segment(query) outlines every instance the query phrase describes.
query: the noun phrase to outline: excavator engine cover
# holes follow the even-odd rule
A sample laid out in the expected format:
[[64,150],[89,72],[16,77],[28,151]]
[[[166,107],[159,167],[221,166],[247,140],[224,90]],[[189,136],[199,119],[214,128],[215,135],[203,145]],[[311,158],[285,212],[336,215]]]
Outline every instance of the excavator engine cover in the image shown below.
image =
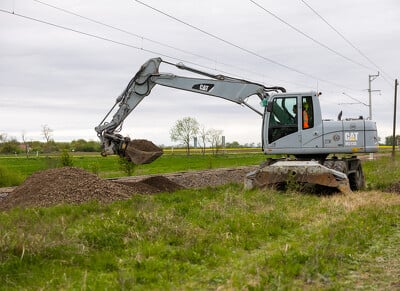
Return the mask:
[[138,165],[143,164],[147,164],[152,162],[161,156],[163,154],[163,150],[150,141],[142,139],[136,139],[134,140],[128,141],[123,144],[122,155],[133,163]]

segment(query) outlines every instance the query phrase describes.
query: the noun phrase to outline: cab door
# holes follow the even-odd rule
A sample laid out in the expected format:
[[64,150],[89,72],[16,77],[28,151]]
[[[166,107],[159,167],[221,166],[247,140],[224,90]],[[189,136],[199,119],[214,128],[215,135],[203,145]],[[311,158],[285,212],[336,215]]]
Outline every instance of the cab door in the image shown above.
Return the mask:
[[320,118],[320,111],[318,111],[319,103],[317,105],[316,102],[318,101],[317,96],[305,95],[299,97],[299,101],[301,106],[301,116],[300,120],[301,134],[301,145],[303,149],[310,148],[322,148],[322,123],[318,121],[322,118]]
[[284,148],[299,147],[299,141],[299,111],[298,96],[277,96],[272,99],[270,104],[268,104],[268,113],[266,116],[267,128],[266,126],[267,132],[264,131],[264,134],[267,133],[267,141],[268,147],[277,148]]

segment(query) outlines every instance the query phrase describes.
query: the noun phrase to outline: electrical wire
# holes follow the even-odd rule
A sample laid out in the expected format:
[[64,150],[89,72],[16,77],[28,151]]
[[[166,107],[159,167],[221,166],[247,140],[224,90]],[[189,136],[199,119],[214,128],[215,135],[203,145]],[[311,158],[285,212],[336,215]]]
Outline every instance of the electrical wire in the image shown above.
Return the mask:
[[31,0],[40,4],[57,10],[80,18],[111,29],[118,31],[155,44],[171,49],[193,56],[210,61],[217,64],[247,72],[255,75],[259,75],[259,73],[253,72],[246,69],[235,66],[217,61],[208,57],[178,48],[156,40],[142,36],[118,27],[110,25],[95,19],[87,17],[82,15],[60,7],[53,5],[47,3],[42,1],[36,0]]
[[352,59],[333,49],[327,45],[321,42],[307,34],[301,30],[294,26],[275,14],[270,11],[255,1],[253,0],[248,0],[252,3],[276,19],[288,26],[295,31],[312,41],[322,47],[328,50],[338,56],[356,65],[368,70],[371,70],[371,68]]
[[257,53],[225,39],[198,27],[180,19],[165,12],[150,5],[139,0],[133,0],[136,2],[154,11],[182,24],[200,32],[210,37],[218,40],[233,47],[264,60],[286,69],[297,73],[310,78],[316,80],[338,87],[358,91],[357,89],[349,88],[340,84],[327,80],[326,80],[302,71],[274,60],[261,55]]
[[197,66],[207,70],[218,71],[225,74],[237,77],[244,79],[244,77],[239,75],[228,72],[221,70],[217,70],[214,68],[196,63],[191,61],[180,58],[174,57],[160,52],[129,44],[104,37],[90,33],[85,32],[64,26],[46,21],[25,15],[18,13],[14,11],[11,12],[0,8],[0,12],[6,13],[15,16],[19,17],[44,24],[61,29],[76,33],[83,35],[100,40],[131,48],[143,51],[154,54],[174,60]]
[[[356,46],[339,31],[332,25],[319,13],[304,0],[299,0],[305,5],[315,14],[326,24],[335,32],[349,45],[355,50],[362,56],[371,64],[382,73],[386,75],[393,81],[395,79],[388,74],[383,71],[383,69],[374,62],[366,55]],[[388,80],[385,81],[389,83],[390,84]],[[384,75],[383,78],[385,79]]]

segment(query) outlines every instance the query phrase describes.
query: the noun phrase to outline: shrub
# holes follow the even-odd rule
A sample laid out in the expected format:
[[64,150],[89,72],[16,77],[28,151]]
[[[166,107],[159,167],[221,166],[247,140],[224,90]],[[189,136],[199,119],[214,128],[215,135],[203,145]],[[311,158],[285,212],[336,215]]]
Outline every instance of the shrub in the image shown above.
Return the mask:
[[131,176],[133,174],[136,165],[128,159],[124,157],[119,157],[119,165],[121,170],[125,172],[128,176]]
[[72,158],[69,154],[67,149],[64,149],[60,157],[60,162],[63,167],[68,166],[73,166],[73,163]]

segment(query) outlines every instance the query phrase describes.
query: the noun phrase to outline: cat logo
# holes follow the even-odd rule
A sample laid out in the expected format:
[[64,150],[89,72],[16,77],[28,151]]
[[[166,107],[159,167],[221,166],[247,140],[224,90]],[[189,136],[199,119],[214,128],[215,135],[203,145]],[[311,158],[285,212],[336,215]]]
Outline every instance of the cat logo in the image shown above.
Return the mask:
[[208,92],[214,87],[214,84],[207,84],[203,83],[201,84],[197,84],[192,87],[192,89],[201,90],[199,91]]
[[346,132],[344,135],[345,142],[345,146],[352,146],[357,145],[358,137],[359,132]]

